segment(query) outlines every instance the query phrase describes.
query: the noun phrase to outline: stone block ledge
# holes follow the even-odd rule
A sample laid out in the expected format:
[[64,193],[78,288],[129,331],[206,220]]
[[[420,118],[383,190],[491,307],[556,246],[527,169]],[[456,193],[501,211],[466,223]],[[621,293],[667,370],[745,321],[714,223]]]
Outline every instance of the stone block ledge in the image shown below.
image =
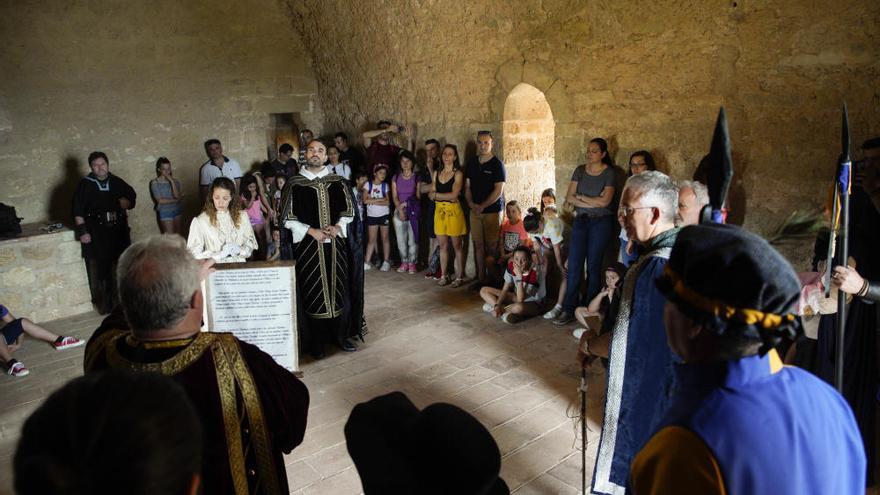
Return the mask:
[[40,230],[42,223],[22,224],[22,234],[14,238],[0,240],[0,304],[6,305],[16,317],[26,317],[38,322],[52,320],[80,314],[91,309],[89,288],[85,265],[80,255],[81,250],[72,230],[66,227],[56,232],[46,233]]

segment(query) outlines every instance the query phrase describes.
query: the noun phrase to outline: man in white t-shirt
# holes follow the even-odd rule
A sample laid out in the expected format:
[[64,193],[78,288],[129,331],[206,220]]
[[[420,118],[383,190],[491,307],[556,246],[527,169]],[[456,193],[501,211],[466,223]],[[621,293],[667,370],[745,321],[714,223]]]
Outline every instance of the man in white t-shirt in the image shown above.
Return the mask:
[[200,194],[202,201],[207,196],[211,185],[214,180],[219,177],[225,177],[234,180],[236,187],[236,193],[238,193],[240,184],[240,180],[243,175],[239,163],[235,160],[224,156],[221,142],[217,139],[209,139],[204,144],[205,150],[209,160],[200,167]]

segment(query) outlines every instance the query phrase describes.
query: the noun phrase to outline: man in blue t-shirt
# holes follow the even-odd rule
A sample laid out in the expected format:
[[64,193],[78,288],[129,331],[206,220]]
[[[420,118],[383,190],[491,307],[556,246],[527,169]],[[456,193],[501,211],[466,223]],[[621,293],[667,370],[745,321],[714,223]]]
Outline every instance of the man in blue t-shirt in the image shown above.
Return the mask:
[[471,288],[478,289],[487,284],[487,267],[492,265],[494,260],[487,260],[487,256],[498,251],[498,242],[504,202],[503,189],[506,178],[506,172],[502,161],[493,154],[493,138],[490,131],[479,131],[477,137],[478,155],[467,162],[465,173],[466,182],[465,195],[470,212],[470,227],[473,244],[477,279]]

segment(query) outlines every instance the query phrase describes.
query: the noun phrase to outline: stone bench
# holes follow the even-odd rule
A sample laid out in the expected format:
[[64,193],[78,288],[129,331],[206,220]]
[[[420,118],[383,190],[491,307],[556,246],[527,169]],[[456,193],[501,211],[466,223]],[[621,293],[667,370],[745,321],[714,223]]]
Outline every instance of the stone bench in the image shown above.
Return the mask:
[[18,237],[0,240],[0,304],[6,305],[16,317],[26,317],[38,322],[58,319],[91,311],[92,306],[85,264],[81,256],[81,248],[72,230],[66,228],[50,233],[40,231],[41,223],[22,224],[23,232]]

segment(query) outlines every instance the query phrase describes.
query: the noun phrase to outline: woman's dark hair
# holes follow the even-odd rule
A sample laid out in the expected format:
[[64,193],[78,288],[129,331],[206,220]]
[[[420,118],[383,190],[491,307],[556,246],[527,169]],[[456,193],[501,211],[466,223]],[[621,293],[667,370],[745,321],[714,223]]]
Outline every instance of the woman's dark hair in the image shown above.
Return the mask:
[[619,289],[622,283],[626,273],[627,267],[620,262],[614,262],[605,267],[604,272],[611,271],[616,273],[619,277],[618,288]]
[[[443,146],[443,150],[449,148],[453,150],[455,154],[455,159],[453,163],[453,170],[457,171],[461,170],[461,166],[459,158],[459,153],[456,145],[452,144],[447,144]],[[442,150],[441,153],[441,170],[443,166],[442,157]]]
[[[649,151],[645,150],[640,150],[631,154],[629,161],[630,165],[634,157],[641,156],[644,160],[648,171],[656,171],[656,165],[653,157]],[[628,176],[632,176],[631,166],[628,166]]]
[[155,167],[155,170],[158,174],[162,165],[166,163],[170,165],[171,164],[170,160],[166,157],[162,156],[157,159]]
[[605,164],[611,168],[614,164],[609,152],[608,151],[608,145],[606,140],[602,138],[594,138],[590,140],[590,143],[594,143],[598,145],[600,149],[604,154],[601,162]]
[[523,226],[526,232],[532,233],[537,232],[540,226],[540,222],[542,217],[542,214],[538,208],[532,207],[528,209],[527,214],[523,218]]
[[[416,163],[416,159],[412,152],[408,150],[401,150],[398,157],[398,165],[400,165],[400,160],[404,158],[408,159],[412,165],[411,169],[415,173]],[[402,171],[402,165],[397,168]]]
[[556,201],[556,196],[554,188],[548,188],[543,190],[540,197],[539,202],[539,209],[542,214],[545,208],[543,198],[548,197],[552,197],[555,205]]
[[20,495],[82,495],[86,494],[105,495],[124,493],[131,495],[184,494],[190,486],[194,475],[201,472],[202,432],[198,416],[182,387],[169,378],[153,373],[114,370],[101,373],[93,373],[73,380],[51,395],[25,422],[13,461],[16,493]]
[[213,202],[213,194],[216,189],[223,189],[230,192],[231,199],[228,207],[228,211],[235,227],[238,228],[241,220],[240,216],[241,206],[241,202],[236,192],[235,183],[230,179],[226,177],[217,177],[212,183],[209,192],[206,196],[203,211],[207,213],[212,226],[217,226],[217,211]]
[[257,180],[255,176],[251,173],[246,173],[241,179],[240,184],[239,191],[240,189],[240,194],[244,195],[247,191],[250,184],[257,184]]

